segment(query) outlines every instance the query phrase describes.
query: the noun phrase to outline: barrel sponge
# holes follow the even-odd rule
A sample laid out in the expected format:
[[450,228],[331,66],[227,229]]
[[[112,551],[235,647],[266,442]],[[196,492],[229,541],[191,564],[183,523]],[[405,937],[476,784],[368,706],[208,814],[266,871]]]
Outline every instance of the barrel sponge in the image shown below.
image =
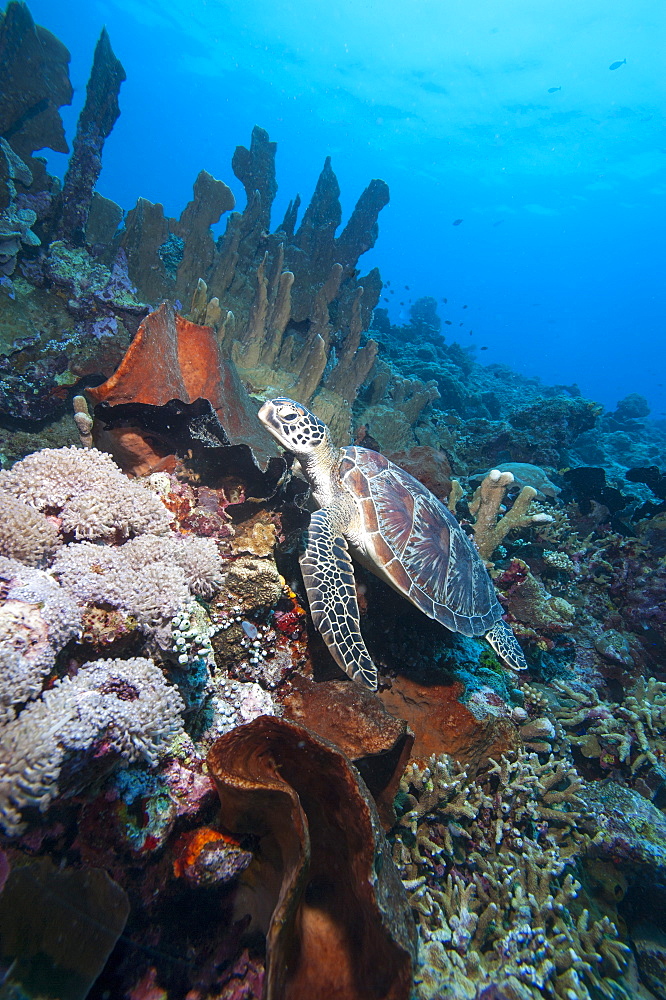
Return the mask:
[[44,812],[55,798],[63,792],[79,791],[98,771],[98,767],[87,770],[86,763],[95,754],[109,754],[109,765],[145,761],[154,766],[160,753],[182,730],[183,702],[177,689],[169,684],[152,660],[138,657],[125,660],[117,659],[101,660],[84,664],[76,675],[59,680],[36,701],[29,704],[17,718],[0,729],[0,824],[10,836],[21,833],[26,828],[20,813],[30,806]]
[[171,516],[156,494],[138,482],[127,479],[114,463],[110,456],[93,448],[85,449],[73,447],[56,449],[44,449],[27,456],[8,470],[0,470],[0,490],[41,511],[58,515],[61,520],[63,533],[70,533],[77,539],[102,540],[119,540],[143,533],[164,534],[169,531]]
[[81,604],[109,604],[135,616],[142,626],[149,627],[174,616],[195,596],[211,596],[221,584],[221,560],[213,539],[171,535],[163,536],[142,535],[119,546],[100,546],[89,542],[71,543],[61,549],[51,569],[64,588]]
[[0,508],[0,555],[16,559],[29,566],[43,566],[59,543],[58,528],[42,514],[27,504],[10,496],[3,496]]

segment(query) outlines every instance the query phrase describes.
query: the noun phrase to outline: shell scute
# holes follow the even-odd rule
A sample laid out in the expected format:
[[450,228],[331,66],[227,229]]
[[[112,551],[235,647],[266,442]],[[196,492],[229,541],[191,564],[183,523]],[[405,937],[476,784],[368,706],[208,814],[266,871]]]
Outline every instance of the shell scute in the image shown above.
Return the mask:
[[390,582],[427,615],[455,631],[468,635],[482,635],[503,615],[492,582],[473,543],[450,511],[418,481],[378,453],[355,447],[344,449],[341,470],[344,485],[356,496],[369,553]]

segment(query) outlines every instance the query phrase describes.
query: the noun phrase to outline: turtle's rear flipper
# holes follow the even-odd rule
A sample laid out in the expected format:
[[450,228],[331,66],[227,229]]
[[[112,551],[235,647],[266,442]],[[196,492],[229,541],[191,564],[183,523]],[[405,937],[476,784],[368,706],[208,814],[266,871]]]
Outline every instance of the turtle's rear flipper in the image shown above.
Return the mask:
[[529,668],[524,655],[509,625],[500,618],[489,631],[485,634],[485,638],[501,660],[513,670],[519,671]]
[[305,546],[299,558],[314,624],[321,634],[336,662],[351,678],[364,684],[372,690],[377,689],[377,671],[368,653],[360,631],[360,622],[353,568],[346,540],[336,528],[329,509],[323,508],[312,515],[310,525],[305,535]]

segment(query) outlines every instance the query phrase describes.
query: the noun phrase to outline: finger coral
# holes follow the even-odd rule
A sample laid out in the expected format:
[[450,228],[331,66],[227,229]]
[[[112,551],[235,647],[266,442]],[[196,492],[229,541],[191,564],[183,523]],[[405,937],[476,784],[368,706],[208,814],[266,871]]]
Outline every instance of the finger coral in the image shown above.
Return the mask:
[[532,1000],[546,996],[587,1000],[598,990],[608,995],[629,954],[608,917],[594,920],[577,900],[581,887],[570,868],[570,861],[586,847],[586,838],[577,832],[584,806],[579,794],[582,785],[574,769],[552,757],[542,764],[536,754],[520,753],[492,761],[489,770],[472,781],[465,770],[444,755],[430,758],[425,767],[413,762],[405,772],[398,801],[404,811],[394,831],[394,856],[417,916],[421,946],[421,965],[417,978],[417,997],[429,1000],[446,994],[471,1000],[493,986],[507,996]]
[[514,477],[511,472],[493,469],[485,477],[475,492],[469,506],[470,512],[475,515],[474,536],[477,547],[483,558],[488,561],[505,536],[514,528],[524,527],[534,524],[548,524],[553,520],[550,515],[542,513],[530,513],[529,509],[532,501],[537,495],[537,490],[530,486],[523,486],[512,506],[500,518],[499,511],[508,487],[513,483]]

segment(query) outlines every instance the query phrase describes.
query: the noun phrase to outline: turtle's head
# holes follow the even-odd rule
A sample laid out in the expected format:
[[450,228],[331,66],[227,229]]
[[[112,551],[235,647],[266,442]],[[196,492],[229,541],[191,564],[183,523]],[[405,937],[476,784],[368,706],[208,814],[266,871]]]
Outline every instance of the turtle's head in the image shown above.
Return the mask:
[[323,444],[330,445],[330,436],[327,426],[303,405],[285,397],[279,397],[264,403],[258,413],[259,419],[276,440],[286,449],[300,458],[309,456],[318,451]]

